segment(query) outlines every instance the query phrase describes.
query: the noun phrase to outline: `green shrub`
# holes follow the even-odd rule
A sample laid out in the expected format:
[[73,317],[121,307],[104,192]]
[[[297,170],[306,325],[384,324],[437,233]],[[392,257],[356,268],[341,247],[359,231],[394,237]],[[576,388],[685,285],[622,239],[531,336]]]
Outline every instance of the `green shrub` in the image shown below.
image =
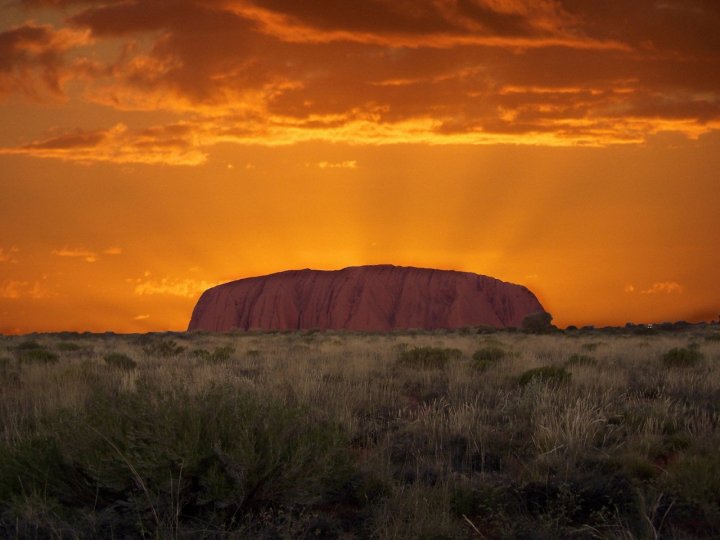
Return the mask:
[[691,367],[697,365],[703,360],[704,356],[696,347],[681,347],[679,348],[674,348],[668,351],[662,356],[662,360],[665,366],[670,367]]
[[112,353],[105,356],[104,359],[108,366],[128,371],[132,370],[136,367],[136,363],[133,359],[126,355],[121,353]]
[[183,346],[178,346],[173,340],[158,340],[150,343],[142,347],[144,352],[148,355],[161,358],[165,358],[181,354],[185,350]]
[[[73,524],[73,537],[158,537],[194,537],[193,531],[236,531],[241,523],[267,510],[285,508],[311,511],[333,501],[355,473],[346,439],[338,427],[312,419],[305,410],[241,394],[233,387],[214,386],[195,395],[181,390],[165,391],[139,383],[137,392],[108,395],[101,393],[90,396],[85,413],[63,414],[52,419],[52,436],[31,436],[11,446],[0,443],[0,530],[15,530],[15,524],[25,519],[22,507],[11,502],[26,499],[28,494],[41,494],[43,501],[53,505],[55,520],[66,519]],[[28,537],[53,537],[52,530],[61,524],[56,522]]]
[[231,356],[235,351],[234,347],[230,346],[224,346],[215,348],[211,355],[211,361],[218,362],[223,362],[229,360]]
[[565,363],[565,366],[593,366],[597,364],[597,360],[592,356],[586,355],[572,354]]
[[506,351],[500,347],[494,346],[488,346],[480,349],[475,352],[472,356],[473,359],[477,361],[496,361],[500,360],[506,356]]
[[720,332],[714,332],[705,336],[705,340],[707,341],[716,342],[720,341]]
[[199,360],[205,360],[210,357],[210,352],[205,349],[199,348],[191,351],[190,354],[193,358],[195,358]]
[[20,343],[15,348],[19,351],[23,351],[40,349],[44,348],[36,341],[32,340],[28,340]]
[[25,363],[36,363],[53,364],[59,362],[59,357],[56,353],[40,348],[34,349],[25,349],[20,351],[18,357],[18,361]]
[[554,366],[543,366],[543,367],[531,369],[526,371],[520,376],[518,381],[521,386],[524,386],[532,382],[537,381],[548,383],[562,383],[566,382],[570,379],[571,375],[564,367]]
[[200,360],[211,363],[219,363],[228,361],[235,350],[232,346],[223,346],[221,347],[217,347],[211,352],[204,349],[196,349],[191,352],[192,356]]
[[474,362],[473,365],[475,368],[483,371],[497,364],[502,359],[506,357],[506,351],[500,347],[491,345],[482,348],[473,353],[472,358]]
[[462,358],[462,353],[459,349],[428,347],[419,347],[404,351],[398,353],[397,361],[400,365],[417,369],[443,369],[450,360]]

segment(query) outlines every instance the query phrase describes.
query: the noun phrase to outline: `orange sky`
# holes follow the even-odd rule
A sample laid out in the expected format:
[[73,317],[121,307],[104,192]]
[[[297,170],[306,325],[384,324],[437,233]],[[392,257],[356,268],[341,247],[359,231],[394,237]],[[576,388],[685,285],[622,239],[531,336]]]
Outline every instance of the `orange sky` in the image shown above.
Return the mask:
[[718,214],[720,199],[720,5],[716,0],[372,0],[357,3],[339,0],[27,0],[2,3],[0,17],[0,333],[75,330],[123,332],[184,329],[199,293],[218,282],[293,268],[335,269],[351,265],[385,263],[466,270],[528,285],[560,325],[715,319],[720,313]]

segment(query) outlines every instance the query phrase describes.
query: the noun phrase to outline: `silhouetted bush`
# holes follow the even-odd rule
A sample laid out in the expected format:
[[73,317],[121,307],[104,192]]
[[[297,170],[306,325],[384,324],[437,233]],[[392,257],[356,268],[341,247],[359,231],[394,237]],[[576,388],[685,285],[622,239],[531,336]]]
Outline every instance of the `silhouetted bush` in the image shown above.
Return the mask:
[[523,331],[530,333],[543,333],[548,332],[553,328],[551,323],[553,318],[551,314],[547,312],[541,311],[530,314],[523,318],[521,325]]
[[476,333],[481,335],[488,334],[494,334],[498,332],[498,329],[492,326],[484,325],[482,325],[477,327]]

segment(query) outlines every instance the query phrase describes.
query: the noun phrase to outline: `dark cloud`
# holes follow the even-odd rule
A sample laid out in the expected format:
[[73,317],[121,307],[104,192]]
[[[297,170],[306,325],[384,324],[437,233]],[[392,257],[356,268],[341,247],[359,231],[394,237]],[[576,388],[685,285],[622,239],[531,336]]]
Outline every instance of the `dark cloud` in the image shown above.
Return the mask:
[[[170,127],[123,134],[125,146],[177,149],[191,139],[190,129],[202,134],[200,145],[228,141],[270,143],[273,136],[283,141],[350,138],[353,129],[363,129],[357,140],[405,140],[400,131],[421,141],[437,136],[467,135],[464,142],[514,134],[519,142],[602,144],[643,140],[661,131],[677,131],[692,136],[719,128],[720,76],[720,4],[714,1],[651,0],[592,2],[573,0],[455,0],[339,2],[335,0],[120,0],[98,3],[85,0],[31,0],[25,4],[61,7],[69,26],[61,29],[29,25],[0,33],[0,72],[31,82],[40,75],[57,93],[62,89],[60,69],[69,65],[86,81],[83,98],[121,109],[166,110],[185,116],[186,122]],[[69,47],[60,45],[60,32],[90,33],[98,44],[124,42],[126,47],[117,56],[66,58]],[[40,141],[44,144],[82,142],[80,135],[68,134],[66,139]]]
[[709,56],[717,58],[720,51],[720,3],[715,0],[634,0],[630,2],[623,0],[607,0],[600,2],[590,2],[583,0],[559,0],[564,9],[578,18],[585,32],[601,39],[619,39],[639,49],[647,51],[685,56]]
[[98,132],[79,132],[65,134],[27,145],[24,148],[28,150],[62,150],[95,147],[107,138],[107,133],[102,131]]
[[87,39],[84,34],[69,30],[55,30],[51,26],[28,23],[21,26],[0,32],[0,95],[13,92],[17,92],[36,97],[48,92],[57,95],[61,95],[61,86],[62,70],[65,65],[63,53],[69,49],[84,43]]

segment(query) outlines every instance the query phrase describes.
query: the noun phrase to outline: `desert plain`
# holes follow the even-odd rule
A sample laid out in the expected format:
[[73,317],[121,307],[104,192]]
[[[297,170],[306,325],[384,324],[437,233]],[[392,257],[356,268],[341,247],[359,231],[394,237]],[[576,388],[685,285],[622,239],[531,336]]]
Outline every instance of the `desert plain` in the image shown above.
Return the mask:
[[500,538],[718,538],[720,527],[720,332],[717,324],[558,330],[541,333],[481,328],[383,333],[321,332],[102,334],[58,333],[0,337],[0,536],[10,538],[423,538],[427,539]]

